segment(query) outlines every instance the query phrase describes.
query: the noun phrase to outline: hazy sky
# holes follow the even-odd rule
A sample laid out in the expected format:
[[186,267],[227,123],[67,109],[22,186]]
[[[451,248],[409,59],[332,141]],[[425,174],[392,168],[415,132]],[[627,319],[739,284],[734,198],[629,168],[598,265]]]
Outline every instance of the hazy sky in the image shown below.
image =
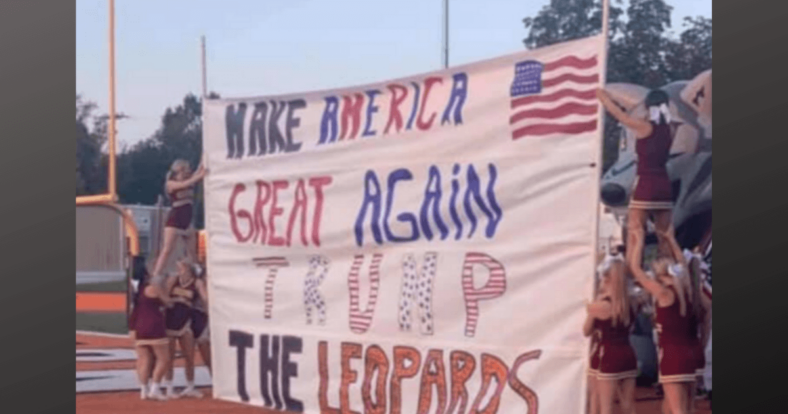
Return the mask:
[[[442,0],[119,0],[115,2],[116,70],[116,108],[132,118],[118,121],[118,139],[127,145],[154,134],[165,108],[179,104],[187,93],[199,94],[201,90],[200,57],[200,35],[207,37],[208,88],[226,97],[256,96],[349,86],[422,73],[442,68]],[[522,39],[527,35],[521,19],[535,14],[550,0],[450,0],[450,65],[461,64],[524,50]],[[98,104],[100,112],[108,111],[108,2],[104,0],[76,0],[76,92]],[[711,17],[712,0],[667,0],[674,8],[672,19],[674,32],[680,32],[683,17],[700,15]]]

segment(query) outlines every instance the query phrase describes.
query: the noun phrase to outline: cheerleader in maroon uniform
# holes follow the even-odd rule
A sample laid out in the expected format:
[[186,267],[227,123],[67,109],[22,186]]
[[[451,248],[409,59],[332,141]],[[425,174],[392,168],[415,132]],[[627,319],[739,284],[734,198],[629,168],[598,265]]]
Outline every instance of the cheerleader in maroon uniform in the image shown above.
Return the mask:
[[598,300],[588,305],[587,314],[594,319],[594,328],[600,332],[599,345],[599,366],[596,378],[596,387],[601,414],[612,414],[616,394],[619,398],[623,414],[634,414],[635,379],[637,375],[637,361],[629,340],[629,335],[634,323],[635,316],[630,301],[626,280],[626,266],[621,256],[610,256],[603,263],[603,294]]
[[[692,305],[690,315],[692,319],[692,323],[698,326],[697,356],[696,376],[698,385],[704,383],[704,375],[706,368],[706,363],[705,352],[710,335],[711,327],[711,299],[704,288],[705,282],[702,257],[698,254],[696,248],[696,252],[692,252],[688,250],[684,250],[684,256],[689,268],[689,278],[685,278],[685,288],[689,289]],[[698,391],[703,391],[702,387],[698,386],[691,389],[690,399],[692,412],[694,412],[694,402]]]
[[200,266],[201,273],[194,271],[197,277],[194,283],[199,294],[195,299],[192,311],[191,323],[191,327],[195,340],[197,349],[210,372],[211,368],[210,349],[210,336],[208,326],[208,310],[206,278],[207,274],[204,266]]
[[168,397],[173,395],[172,381],[174,374],[174,360],[176,340],[180,346],[185,362],[185,371],[187,386],[177,397],[183,396],[199,398],[203,396],[195,387],[194,383],[195,373],[194,356],[195,344],[194,337],[191,327],[191,322],[194,300],[200,295],[200,291],[197,287],[192,265],[187,261],[178,261],[179,273],[167,280],[167,291],[173,299],[173,305],[167,309],[165,320],[167,330],[167,334],[170,338],[170,353],[171,359],[166,376],[166,388]]
[[[584,324],[583,332],[586,337],[590,337],[589,368],[587,373],[588,377],[587,381],[588,399],[588,414],[599,414],[599,405],[597,388],[596,386],[599,367],[599,345],[601,333],[597,328],[595,323],[596,319],[589,314]],[[596,301],[600,300],[606,294],[605,290],[607,286],[606,279],[602,277],[601,272],[598,272],[600,279],[594,299]]]
[[[135,347],[137,355],[137,370],[142,399],[166,400],[166,396],[162,394],[160,385],[170,363],[169,341],[167,335],[163,310],[167,301],[159,285],[149,283],[149,277],[145,264],[144,258],[135,257],[134,262],[133,279],[137,286],[133,300],[133,309],[129,319],[129,325],[130,333],[135,342]],[[147,389],[149,379],[153,379],[149,389]]]
[[[694,404],[690,397],[696,384],[696,372],[699,365],[700,351],[698,331],[699,319],[693,308],[691,285],[688,281],[688,265],[679,246],[673,238],[668,238],[673,257],[660,257],[653,262],[652,268],[655,278],[651,278],[638,266],[632,269],[635,279],[655,298],[657,328],[659,347],[658,351],[659,361],[659,381],[662,385],[665,398],[666,407],[671,414],[688,414],[692,412]],[[635,258],[640,263],[642,253],[638,253]],[[673,232],[672,224],[667,230]]]
[[598,89],[597,96],[608,112],[622,124],[633,131],[636,135],[637,175],[629,204],[627,221],[628,245],[627,265],[640,267],[640,263],[634,263],[634,255],[642,256],[646,221],[652,214],[663,254],[668,254],[670,249],[667,238],[673,239],[675,235],[667,230],[672,223],[672,210],[673,202],[672,185],[668,175],[666,165],[668,161],[673,139],[673,130],[669,108],[669,96],[662,90],[653,90],[646,95],[645,104],[649,116],[645,119],[634,118],[622,111],[603,89]]
[[202,180],[207,173],[207,169],[201,163],[196,172],[192,173],[188,161],[179,159],[173,162],[165,183],[165,192],[171,201],[172,206],[168,214],[163,233],[163,244],[153,270],[154,277],[161,279],[164,268],[174,247],[178,236],[182,237],[186,240],[187,251],[192,261],[197,261],[196,244],[196,238],[192,226],[192,221],[194,186]]

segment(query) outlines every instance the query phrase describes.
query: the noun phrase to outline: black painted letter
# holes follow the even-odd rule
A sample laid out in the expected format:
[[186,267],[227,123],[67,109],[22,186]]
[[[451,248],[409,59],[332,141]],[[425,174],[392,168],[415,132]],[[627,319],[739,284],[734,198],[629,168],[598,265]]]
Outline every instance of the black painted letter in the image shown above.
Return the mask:
[[229,333],[229,345],[237,348],[237,387],[238,393],[243,402],[249,402],[249,396],[247,392],[245,378],[245,364],[246,348],[251,348],[253,345],[253,336],[244,332],[231,330]]
[[306,107],[306,102],[302,99],[297,99],[288,102],[288,110],[285,128],[286,140],[285,152],[295,152],[300,150],[302,143],[297,143],[293,142],[293,129],[300,127],[300,118],[294,116],[294,112],[299,109],[302,109]]
[[282,357],[281,361],[282,379],[282,394],[287,411],[294,412],[303,412],[303,405],[302,401],[292,398],[290,394],[290,378],[298,378],[298,367],[296,363],[290,361],[290,354],[300,354],[302,351],[302,339],[298,337],[288,336],[282,337]]
[[[280,411],[283,407],[279,392],[279,375],[278,362],[280,353],[279,350],[280,347],[279,336],[260,335],[260,387],[265,406],[270,408],[272,405],[272,395],[274,407]],[[269,356],[269,343],[271,351]],[[269,385],[269,374],[270,376],[270,388]]]
[[225,124],[226,122],[226,137],[228,149],[228,153],[227,158],[242,158],[244,150],[243,135],[243,129],[245,113],[247,108],[245,103],[239,103],[237,111],[234,107],[234,105],[228,105],[226,109]]

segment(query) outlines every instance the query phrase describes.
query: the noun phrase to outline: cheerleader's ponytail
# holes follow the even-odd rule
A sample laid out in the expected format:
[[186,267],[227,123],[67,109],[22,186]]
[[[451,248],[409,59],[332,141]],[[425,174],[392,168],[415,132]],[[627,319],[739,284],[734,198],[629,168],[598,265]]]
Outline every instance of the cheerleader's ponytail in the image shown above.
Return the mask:
[[669,106],[669,97],[666,92],[658,89],[649,92],[645,100],[645,105],[649,113],[649,120],[654,123],[659,124],[669,124],[671,121]]

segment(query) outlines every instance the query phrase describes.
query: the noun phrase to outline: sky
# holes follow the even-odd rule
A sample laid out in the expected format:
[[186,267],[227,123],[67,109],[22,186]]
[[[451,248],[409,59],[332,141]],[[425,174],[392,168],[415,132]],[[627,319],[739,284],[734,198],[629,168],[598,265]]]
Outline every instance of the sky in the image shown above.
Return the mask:
[[[206,36],[207,88],[225,97],[260,96],[353,86],[442,69],[442,0],[117,0],[115,4],[116,109],[130,118],[117,121],[117,137],[121,145],[131,145],[154,134],[166,109],[178,105],[188,93],[201,94],[200,36]],[[450,66],[468,63],[524,50],[522,40],[527,34],[521,19],[536,14],[550,0],[450,0],[449,12]],[[107,113],[109,100],[108,49],[108,2],[104,0],[76,0],[76,93],[98,105],[98,112]],[[712,0],[667,0],[674,8],[672,16],[673,31],[679,33],[684,16],[712,16]]]

